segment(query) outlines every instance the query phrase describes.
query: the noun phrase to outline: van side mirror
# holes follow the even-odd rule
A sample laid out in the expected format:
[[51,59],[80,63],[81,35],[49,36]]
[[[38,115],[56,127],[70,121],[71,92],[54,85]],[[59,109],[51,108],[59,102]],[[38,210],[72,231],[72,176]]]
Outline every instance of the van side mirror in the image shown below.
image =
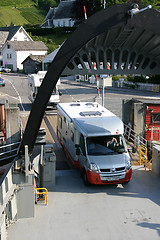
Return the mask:
[[136,147],[134,145],[132,148],[132,153],[136,153],[137,151]]
[[79,157],[80,153],[80,148],[76,148],[76,155],[78,155]]
[[59,96],[62,96],[62,92],[59,92]]

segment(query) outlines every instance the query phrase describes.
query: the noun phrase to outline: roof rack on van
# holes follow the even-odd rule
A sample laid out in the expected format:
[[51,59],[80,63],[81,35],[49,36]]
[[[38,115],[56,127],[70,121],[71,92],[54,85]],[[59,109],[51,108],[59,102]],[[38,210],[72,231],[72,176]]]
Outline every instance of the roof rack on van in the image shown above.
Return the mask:
[[71,104],[69,105],[71,106],[80,106],[80,103],[73,103]]
[[87,106],[98,107],[98,104],[97,103],[93,103],[92,102],[84,104]]
[[102,113],[98,111],[88,111],[84,112],[80,112],[80,115],[83,116],[98,116],[96,115],[101,116],[102,114]]

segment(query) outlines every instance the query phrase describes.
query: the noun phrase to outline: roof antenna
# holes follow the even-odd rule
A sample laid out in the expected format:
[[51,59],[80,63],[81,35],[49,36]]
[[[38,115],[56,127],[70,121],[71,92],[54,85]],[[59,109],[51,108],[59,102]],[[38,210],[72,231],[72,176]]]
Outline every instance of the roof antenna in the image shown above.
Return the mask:
[[128,13],[131,17],[131,18],[135,15],[148,9],[152,8],[152,5],[148,5],[148,6],[144,8],[139,10],[139,5],[136,3],[135,3],[131,5],[131,10],[128,11]]

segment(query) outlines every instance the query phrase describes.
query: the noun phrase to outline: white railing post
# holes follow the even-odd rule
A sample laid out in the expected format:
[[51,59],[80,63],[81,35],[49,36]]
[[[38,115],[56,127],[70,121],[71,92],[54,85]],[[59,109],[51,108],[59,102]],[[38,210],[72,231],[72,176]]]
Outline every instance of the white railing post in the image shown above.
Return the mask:
[[27,183],[28,181],[29,171],[28,167],[29,169],[29,158],[28,149],[28,145],[25,145],[25,179]]

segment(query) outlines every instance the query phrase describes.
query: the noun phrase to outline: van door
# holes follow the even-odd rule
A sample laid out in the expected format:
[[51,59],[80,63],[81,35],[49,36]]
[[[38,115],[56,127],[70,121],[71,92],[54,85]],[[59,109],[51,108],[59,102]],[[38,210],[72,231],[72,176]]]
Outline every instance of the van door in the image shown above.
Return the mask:
[[80,138],[80,145],[79,143],[80,147],[80,154],[78,160],[79,158],[79,162],[81,167],[85,167],[87,170],[87,160],[86,156],[85,143],[84,137],[81,133]]

